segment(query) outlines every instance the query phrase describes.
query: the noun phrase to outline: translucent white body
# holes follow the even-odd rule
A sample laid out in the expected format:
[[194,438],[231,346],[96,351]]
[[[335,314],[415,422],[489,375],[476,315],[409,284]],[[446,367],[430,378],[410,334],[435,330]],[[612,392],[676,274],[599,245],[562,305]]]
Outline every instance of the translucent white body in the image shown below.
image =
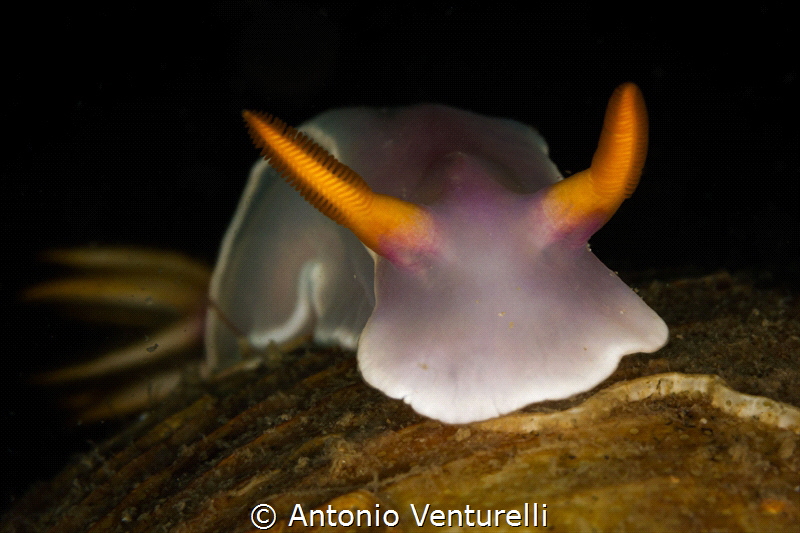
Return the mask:
[[[577,243],[554,234],[539,206],[545,188],[561,179],[541,137],[530,128],[513,121],[485,117],[440,106],[420,106],[395,110],[344,109],[325,113],[299,128],[363,177],[375,191],[426,206],[439,228],[439,247],[412,269],[400,268],[380,256],[372,255],[349,230],[327,219],[273,173],[264,161],[257,164],[223,243],[209,296],[256,348],[312,333],[316,342],[357,349],[360,369],[366,381],[391,397],[405,399],[417,412],[453,424],[495,417],[536,401],[561,398],[589,389],[607,377],[626,353],[655,351],[667,341],[667,326],[647,305],[592,254],[584,242]],[[206,340],[210,368],[224,368],[241,358],[234,332],[212,311],[208,314]]]

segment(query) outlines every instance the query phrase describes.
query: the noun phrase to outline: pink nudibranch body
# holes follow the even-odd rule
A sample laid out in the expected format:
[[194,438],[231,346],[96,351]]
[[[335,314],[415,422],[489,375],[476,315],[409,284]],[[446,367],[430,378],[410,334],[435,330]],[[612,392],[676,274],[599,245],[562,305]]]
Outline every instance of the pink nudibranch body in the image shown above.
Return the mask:
[[[563,180],[548,156],[546,143],[533,129],[516,122],[433,105],[384,110],[357,108],[328,111],[299,128],[311,141],[271,117],[244,112],[253,137],[269,161],[257,162],[225,239],[212,280],[210,298],[256,349],[312,333],[316,342],[356,349],[363,379],[392,398],[403,399],[419,413],[449,423],[465,423],[502,415],[537,401],[563,398],[590,389],[611,374],[624,354],[655,351],[665,344],[669,333],[663,320],[591,253],[586,241],[634,190],[641,172],[647,147],[647,114],[638,87],[625,83],[611,97],[600,141],[591,168]],[[239,339],[212,308],[207,317],[206,340],[209,366],[214,370],[228,366],[241,358]],[[277,175],[283,175],[308,201]]]

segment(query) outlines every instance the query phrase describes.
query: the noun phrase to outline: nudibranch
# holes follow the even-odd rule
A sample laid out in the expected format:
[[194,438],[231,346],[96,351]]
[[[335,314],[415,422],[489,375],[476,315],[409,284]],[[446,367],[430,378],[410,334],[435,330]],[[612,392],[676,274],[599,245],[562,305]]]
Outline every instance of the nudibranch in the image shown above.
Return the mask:
[[207,363],[212,370],[227,367],[242,357],[241,331],[253,350],[311,335],[319,344],[337,344],[357,351],[359,369],[367,382],[392,398],[402,399],[420,414],[448,423],[465,423],[499,416],[538,401],[564,398],[589,389],[610,375],[625,354],[656,351],[666,343],[669,331],[661,318],[589,251],[588,240],[633,192],[641,175],[647,149],[648,119],[640,88],[630,83],[618,87],[610,98],[598,147],[589,169],[563,179],[549,157],[546,143],[532,128],[511,120],[491,118],[437,105],[390,109],[354,108],[328,111],[295,130],[269,115],[243,112],[252,137],[266,159],[255,165],[231,225],[224,238],[210,288],[211,309],[206,324]]

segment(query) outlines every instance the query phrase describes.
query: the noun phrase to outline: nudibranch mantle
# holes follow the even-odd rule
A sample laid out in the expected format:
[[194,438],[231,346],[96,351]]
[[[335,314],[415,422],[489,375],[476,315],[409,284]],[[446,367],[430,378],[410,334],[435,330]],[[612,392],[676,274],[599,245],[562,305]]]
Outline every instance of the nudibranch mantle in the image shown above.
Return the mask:
[[[638,87],[625,83],[611,97],[599,146],[590,169],[563,180],[548,156],[547,144],[533,129],[516,122],[433,105],[384,110],[357,108],[328,111],[298,128],[320,146],[299,138],[300,152],[311,153],[311,160],[294,164],[279,145],[296,146],[295,132],[269,117],[245,112],[252,136],[270,161],[257,162],[221,248],[209,295],[222,314],[211,308],[207,316],[206,339],[209,368],[221,369],[240,359],[240,343],[229,322],[247,335],[248,344],[257,348],[311,334],[316,342],[356,349],[363,379],[389,396],[407,401],[418,413],[449,423],[463,423],[496,417],[537,401],[564,398],[589,389],[610,375],[624,354],[655,351],[665,344],[669,333],[662,319],[591,253],[586,242],[636,187],[647,150],[647,117]],[[316,164],[324,176],[307,183],[301,175]],[[284,175],[309,201],[278,177]],[[316,183],[328,180],[336,192]]]

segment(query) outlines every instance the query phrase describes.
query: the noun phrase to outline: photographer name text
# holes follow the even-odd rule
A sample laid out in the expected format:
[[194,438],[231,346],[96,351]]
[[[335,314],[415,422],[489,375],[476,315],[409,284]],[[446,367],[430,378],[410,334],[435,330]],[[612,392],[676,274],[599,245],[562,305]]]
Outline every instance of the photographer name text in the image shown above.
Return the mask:
[[[409,504],[409,510],[417,527],[431,526],[438,527],[498,527],[502,526],[519,527],[547,527],[547,504],[525,503],[522,509],[476,509],[467,504],[461,509],[435,509],[429,504],[421,505]],[[324,510],[319,509],[305,510],[301,504],[295,504],[287,525],[301,527],[325,526],[330,527],[348,527],[397,526],[400,520],[399,514],[393,509],[381,510],[378,503],[373,510],[362,509],[354,510],[347,509],[337,510],[330,505]]]

